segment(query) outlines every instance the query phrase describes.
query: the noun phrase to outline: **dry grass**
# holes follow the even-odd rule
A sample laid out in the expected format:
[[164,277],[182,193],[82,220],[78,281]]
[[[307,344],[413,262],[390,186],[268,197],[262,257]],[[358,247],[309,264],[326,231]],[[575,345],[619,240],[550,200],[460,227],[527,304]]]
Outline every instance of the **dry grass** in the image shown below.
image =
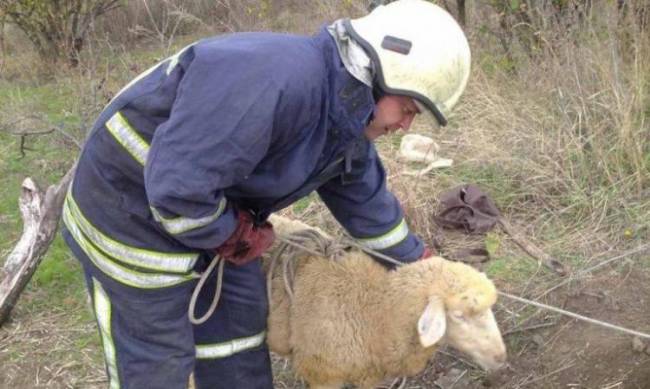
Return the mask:
[[[566,239],[565,249],[576,249],[576,236],[588,234],[598,239],[606,239],[613,245],[619,243],[628,227],[641,236],[648,233],[647,222],[650,218],[650,129],[646,117],[650,107],[647,87],[650,82],[650,49],[647,32],[638,30],[630,23],[626,29],[614,31],[612,9],[606,8],[599,14],[594,14],[579,35],[554,46],[542,55],[526,59],[515,69],[494,67],[492,52],[475,50],[475,64],[469,88],[453,120],[453,129],[435,130],[435,136],[443,145],[443,153],[456,159],[456,166],[451,174],[435,174],[429,182],[407,183],[392,183],[397,187],[403,186],[407,203],[422,202],[420,188],[436,194],[439,187],[449,187],[449,175],[455,181],[476,180],[493,195],[504,212],[527,224],[532,222],[535,235]],[[475,36],[474,47],[485,47],[480,37]],[[589,247],[596,242],[579,240]],[[416,206],[428,208],[427,204]]]

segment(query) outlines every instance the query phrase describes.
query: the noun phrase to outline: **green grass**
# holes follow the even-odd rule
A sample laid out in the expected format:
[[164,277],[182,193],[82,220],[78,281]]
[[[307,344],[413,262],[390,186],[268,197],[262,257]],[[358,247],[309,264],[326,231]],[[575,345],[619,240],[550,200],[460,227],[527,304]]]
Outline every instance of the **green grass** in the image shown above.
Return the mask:
[[299,200],[292,205],[292,211],[296,214],[302,214],[312,202],[317,200],[318,196],[315,192],[312,192],[311,194]]
[[487,264],[485,271],[488,276],[494,280],[514,285],[518,285],[530,278],[537,270],[537,263],[523,253],[520,255],[514,256],[507,256],[493,257]]
[[75,106],[76,100],[76,92],[73,79],[64,78],[55,82],[44,84],[36,85],[30,82],[9,82],[0,80],[0,104],[5,107],[17,107],[25,109],[24,114],[44,114],[46,118],[54,123],[69,126],[79,126],[78,118],[75,114],[71,112],[71,107]]

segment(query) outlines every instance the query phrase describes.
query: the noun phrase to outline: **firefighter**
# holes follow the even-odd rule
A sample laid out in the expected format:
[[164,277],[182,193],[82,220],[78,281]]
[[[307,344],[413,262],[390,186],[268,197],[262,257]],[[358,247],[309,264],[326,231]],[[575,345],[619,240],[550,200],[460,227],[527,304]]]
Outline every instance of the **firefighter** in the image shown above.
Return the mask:
[[[339,20],[312,36],[265,33],[242,33],[219,36],[194,43],[140,75],[120,91],[97,118],[79,159],[75,176],[64,205],[64,238],[82,265],[98,323],[110,388],[185,388],[193,371],[197,388],[272,388],[272,375],[265,335],[268,304],[259,258],[273,240],[273,229],[265,218],[315,190],[343,227],[364,245],[405,263],[425,256],[425,244],[409,230],[397,198],[386,188],[386,175],[372,140],[400,129],[407,131],[416,114],[432,115],[442,127],[464,89],[469,75],[470,50],[464,33],[448,12],[424,0],[397,0],[356,19]],[[188,317],[188,306],[201,274],[208,277],[194,309],[206,313],[215,293],[217,272],[211,270],[215,254],[226,259],[222,271],[221,294],[216,311],[200,324]]]

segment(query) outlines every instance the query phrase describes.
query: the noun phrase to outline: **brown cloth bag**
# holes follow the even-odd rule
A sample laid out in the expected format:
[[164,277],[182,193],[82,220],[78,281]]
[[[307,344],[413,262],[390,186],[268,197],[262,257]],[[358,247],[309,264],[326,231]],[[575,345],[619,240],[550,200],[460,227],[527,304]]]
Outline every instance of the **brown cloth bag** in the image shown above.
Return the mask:
[[456,229],[463,229],[468,233],[484,234],[493,228],[498,221],[500,214],[493,201],[477,186],[473,184],[468,184],[456,187],[442,194],[440,198],[440,204],[438,215],[434,216],[434,220],[442,227]]

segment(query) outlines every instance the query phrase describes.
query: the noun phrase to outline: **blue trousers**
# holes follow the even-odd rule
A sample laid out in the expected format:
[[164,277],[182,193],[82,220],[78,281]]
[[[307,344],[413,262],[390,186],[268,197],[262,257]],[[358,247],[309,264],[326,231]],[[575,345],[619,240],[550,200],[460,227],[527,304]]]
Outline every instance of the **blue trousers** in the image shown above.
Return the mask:
[[[272,374],[268,349],[265,339],[268,304],[264,277],[258,260],[243,266],[236,266],[227,262],[224,268],[221,296],[216,311],[205,323],[197,326],[190,324],[187,313],[190,297],[198,281],[190,281],[177,286],[157,289],[140,289],[125,285],[107,276],[93,264],[64,228],[64,238],[82,265],[100,330],[110,389],[187,389],[189,374],[193,372],[197,389],[217,388],[238,389],[273,389]],[[212,301],[216,285],[216,269],[204,285],[196,305],[197,317],[203,316]]]

